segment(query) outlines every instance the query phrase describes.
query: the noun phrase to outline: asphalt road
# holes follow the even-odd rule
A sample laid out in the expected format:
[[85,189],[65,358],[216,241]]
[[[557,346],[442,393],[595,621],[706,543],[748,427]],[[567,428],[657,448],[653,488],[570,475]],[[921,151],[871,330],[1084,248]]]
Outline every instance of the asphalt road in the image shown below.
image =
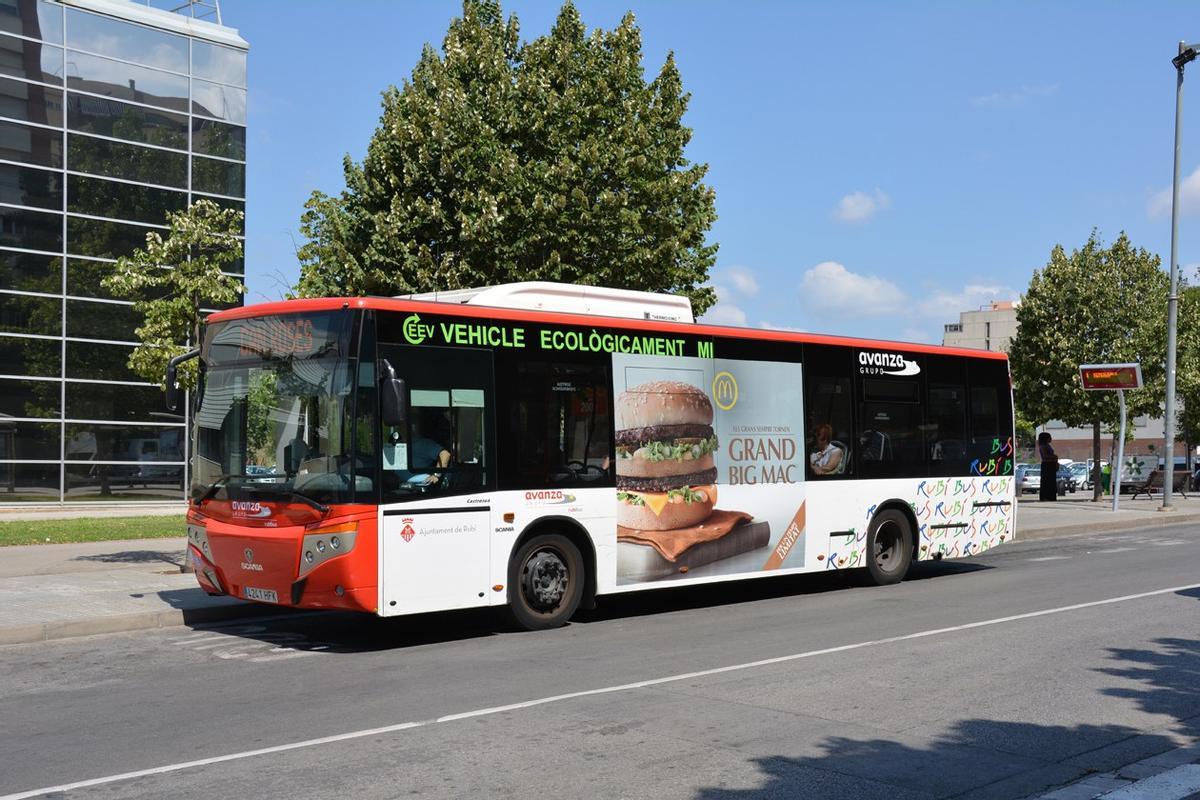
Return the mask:
[[[536,633],[498,632],[489,613],[458,613],[391,621],[316,614],[207,630],[181,628],[0,648],[0,800],[43,789],[45,796],[124,798],[307,797],[363,798],[501,796],[696,798],[1018,798],[1154,755],[1200,737],[1200,532],[1193,525],[1009,544],[972,560],[921,565],[902,585],[876,589],[838,573],[615,598],[563,630]],[[49,790],[88,780],[97,782],[56,795]]]

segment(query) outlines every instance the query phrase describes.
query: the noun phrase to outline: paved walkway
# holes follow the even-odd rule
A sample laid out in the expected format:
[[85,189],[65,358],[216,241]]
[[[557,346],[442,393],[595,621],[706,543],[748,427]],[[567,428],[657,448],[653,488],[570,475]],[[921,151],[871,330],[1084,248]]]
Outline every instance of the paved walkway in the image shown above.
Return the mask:
[[1112,496],[1107,496],[1100,502],[1092,502],[1091,494],[1080,491],[1051,502],[1040,502],[1032,495],[1025,495],[1019,503],[1017,513],[1017,539],[1035,539],[1119,529],[1156,524],[1172,524],[1189,521],[1200,521],[1200,495],[1190,493],[1188,498],[1172,495],[1173,512],[1160,511],[1162,504],[1161,494],[1151,499],[1143,497],[1133,501],[1128,495],[1120,498],[1118,511],[1112,512]]

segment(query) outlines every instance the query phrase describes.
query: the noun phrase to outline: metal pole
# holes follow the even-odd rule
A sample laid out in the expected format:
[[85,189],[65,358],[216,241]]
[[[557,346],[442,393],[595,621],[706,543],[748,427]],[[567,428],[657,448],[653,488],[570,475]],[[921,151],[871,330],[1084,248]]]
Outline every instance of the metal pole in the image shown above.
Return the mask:
[[1124,395],[1124,390],[1117,390],[1120,407],[1120,425],[1115,464],[1112,469],[1112,487],[1113,493],[1112,508],[1114,512],[1118,510],[1121,482],[1121,474],[1123,467],[1123,455],[1124,441],[1126,434],[1126,407]]
[[[1177,64],[1177,81],[1172,202],[1170,260],[1170,290],[1168,298],[1168,320],[1166,376],[1164,465],[1163,510],[1173,510],[1171,500],[1173,484],[1175,424],[1177,294],[1178,284],[1177,245],[1179,202],[1180,147],[1181,131],[1181,111],[1183,91],[1184,64]],[[1185,42],[1180,42],[1180,55],[1187,47]]]

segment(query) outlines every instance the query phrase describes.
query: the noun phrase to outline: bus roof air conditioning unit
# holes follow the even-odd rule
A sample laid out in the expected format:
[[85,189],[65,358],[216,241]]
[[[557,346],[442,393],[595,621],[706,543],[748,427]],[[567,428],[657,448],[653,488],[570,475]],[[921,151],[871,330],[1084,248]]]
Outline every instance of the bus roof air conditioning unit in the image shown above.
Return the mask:
[[612,288],[537,281],[529,281],[495,286],[400,295],[399,298],[492,307],[663,321],[691,323],[695,321],[689,299],[685,296]]

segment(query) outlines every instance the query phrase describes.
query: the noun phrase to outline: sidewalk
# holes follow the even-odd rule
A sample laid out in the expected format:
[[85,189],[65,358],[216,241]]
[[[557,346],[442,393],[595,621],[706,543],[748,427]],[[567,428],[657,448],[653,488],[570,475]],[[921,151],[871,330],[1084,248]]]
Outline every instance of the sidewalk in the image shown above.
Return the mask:
[[1106,496],[1099,502],[1092,502],[1090,492],[1079,491],[1052,502],[1039,502],[1034,495],[1026,495],[1019,501],[1016,520],[1016,540],[1040,539],[1138,527],[1145,525],[1172,524],[1200,521],[1200,495],[1190,493],[1187,499],[1174,494],[1171,501],[1175,511],[1161,512],[1162,500],[1161,495],[1151,499],[1143,497],[1133,501],[1130,496],[1121,496],[1118,511],[1112,512],[1112,496]]
[[[194,575],[181,573],[186,539],[132,540],[76,544],[0,547],[0,606],[5,612],[0,621],[0,645],[142,629],[215,622],[252,616],[277,615],[288,610],[232,598],[207,596],[197,585]],[[1122,499],[1120,512],[1111,512],[1111,499],[1096,504],[1081,492],[1050,504],[1023,498],[1017,510],[1017,540],[1040,539],[1160,524],[1200,522],[1200,497],[1175,499],[1176,512],[1157,512],[1162,500]],[[72,517],[96,512],[71,508],[37,513],[39,519],[51,513]],[[179,506],[164,506],[161,513],[178,513]],[[15,512],[0,519],[25,518]]]
[[88,635],[211,622],[282,613],[281,609],[226,597],[210,597],[199,588],[194,575],[181,572],[187,538],[111,541],[75,544],[0,547],[0,606],[5,612],[0,622],[0,646]]

